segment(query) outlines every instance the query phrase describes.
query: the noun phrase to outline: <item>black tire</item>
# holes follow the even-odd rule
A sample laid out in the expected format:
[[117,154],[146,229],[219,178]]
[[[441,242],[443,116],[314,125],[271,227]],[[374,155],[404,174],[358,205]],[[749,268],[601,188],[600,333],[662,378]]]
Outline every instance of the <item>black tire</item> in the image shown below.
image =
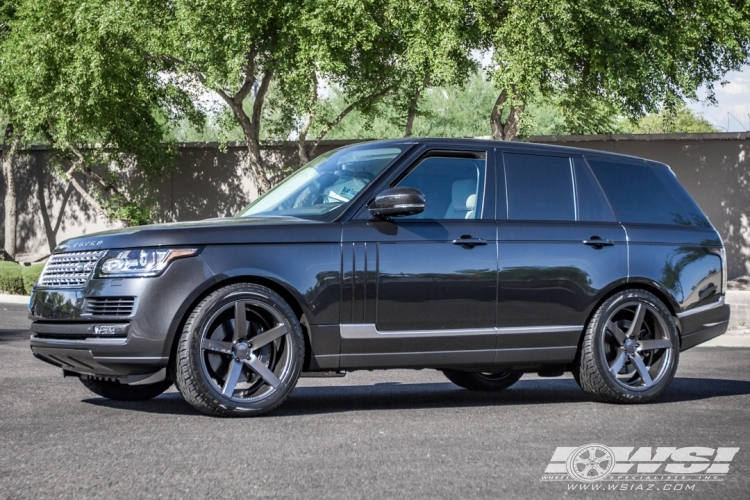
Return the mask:
[[[677,328],[671,314],[663,302],[651,293],[641,290],[629,290],[617,293],[605,301],[592,316],[585,333],[574,376],[583,390],[602,401],[616,403],[646,403],[659,397],[673,380],[679,361],[679,338]],[[644,313],[639,322],[638,316],[641,309]]]
[[[291,307],[274,291],[259,285],[243,283],[224,287],[209,295],[196,306],[185,323],[176,354],[176,385],[189,404],[204,413],[217,416],[256,416],[270,411],[282,404],[296,384],[304,361],[305,345],[301,326]],[[245,327],[237,332],[237,318],[244,313]],[[267,340],[273,332],[284,332],[271,340]],[[254,339],[265,344],[253,346]],[[265,340],[259,335],[266,334]]]
[[477,391],[501,391],[513,385],[522,377],[522,373],[501,373],[475,372],[451,370],[442,370],[445,376],[453,383],[465,389]]
[[147,385],[127,385],[114,381],[108,381],[92,379],[81,377],[80,380],[84,386],[92,392],[107,399],[121,401],[140,401],[152,399],[166,391],[173,383],[167,380]]

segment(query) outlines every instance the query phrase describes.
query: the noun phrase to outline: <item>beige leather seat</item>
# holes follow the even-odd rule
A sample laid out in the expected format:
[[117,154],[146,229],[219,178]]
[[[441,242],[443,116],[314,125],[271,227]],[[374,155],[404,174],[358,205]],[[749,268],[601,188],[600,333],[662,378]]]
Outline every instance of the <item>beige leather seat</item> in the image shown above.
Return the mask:
[[476,179],[465,179],[463,180],[455,181],[452,186],[452,202],[445,215],[445,219],[475,219],[475,213],[477,197],[476,193],[477,185]]

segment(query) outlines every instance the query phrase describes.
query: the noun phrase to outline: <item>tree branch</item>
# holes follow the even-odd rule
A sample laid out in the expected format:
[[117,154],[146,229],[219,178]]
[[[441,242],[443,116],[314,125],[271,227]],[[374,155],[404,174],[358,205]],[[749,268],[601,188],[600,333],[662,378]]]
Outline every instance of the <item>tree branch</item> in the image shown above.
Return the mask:
[[340,122],[351,112],[358,107],[375,101],[383,97],[395,89],[392,85],[378,92],[365,97],[351,104],[346,108],[333,120],[325,124],[319,133],[309,152],[310,155],[312,155],[322,140],[329,131]]
[[253,103],[252,118],[252,122],[255,126],[256,135],[259,133],[260,125],[260,120],[266,92],[267,92],[270,82],[274,72],[273,68],[268,68],[264,73],[259,87]]
[[241,105],[245,98],[248,96],[252,89],[255,82],[255,67],[256,47],[254,43],[250,49],[247,55],[246,54],[247,64],[245,74],[245,79],[242,86],[233,98],[234,104]]

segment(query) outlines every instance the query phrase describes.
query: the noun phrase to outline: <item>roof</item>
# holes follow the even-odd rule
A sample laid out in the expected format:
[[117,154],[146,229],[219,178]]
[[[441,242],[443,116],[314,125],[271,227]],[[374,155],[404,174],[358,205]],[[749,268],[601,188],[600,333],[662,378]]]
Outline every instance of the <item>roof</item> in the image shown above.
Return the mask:
[[642,161],[661,165],[661,163],[639,157],[617,153],[605,151],[539,143],[512,141],[499,141],[487,139],[463,138],[417,138],[382,140],[376,140],[367,143],[372,144],[422,144],[434,146],[456,146],[469,147],[473,146],[490,147],[500,147],[505,150],[530,151],[543,151],[570,154],[617,158]]

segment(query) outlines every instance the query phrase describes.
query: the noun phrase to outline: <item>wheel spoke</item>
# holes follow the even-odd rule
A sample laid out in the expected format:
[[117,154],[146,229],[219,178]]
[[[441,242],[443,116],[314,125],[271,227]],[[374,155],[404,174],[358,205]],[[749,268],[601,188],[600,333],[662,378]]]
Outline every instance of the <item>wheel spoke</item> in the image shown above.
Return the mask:
[[627,359],[627,353],[622,349],[618,349],[618,355],[614,361],[610,366],[610,371],[613,375],[617,375],[622,368],[625,363]]
[[642,328],[643,322],[645,315],[646,309],[643,304],[639,303],[636,308],[635,314],[631,325],[626,334],[629,337],[633,336],[637,336],[640,332]]
[[608,329],[613,335],[619,344],[622,345],[625,341],[626,335],[619,327],[615,322],[610,322],[608,325]]
[[235,323],[234,327],[233,340],[235,341],[247,338],[247,327],[246,320],[247,322],[246,309],[246,303],[242,301],[235,302],[234,311]]
[[649,387],[653,385],[653,381],[646,365],[644,364],[643,359],[639,354],[635,354],[632,358],[632,360],[639,374],[645,385],[645,386]]
[[222,342],[210,339],[203,339],[201,345],[202,349],[209,351],[232,355],[231,354],[231,348],[232,344],[229,342]]
[[254,350],[258,349],[282,336],[286,335],[288,332],[286,325],[281,324],[250,339],[252,345],[252,349]]
[[222,394],[226,396],[232,396],[233,393],[242,370],[242,363],[237,361],[232,361],[227,376],[226,380],[222,389]]
[[266,383],[276,389],[281,383],[278,377],[256,357],[251,357],[253,358],[244,360],[244,363],[248,366],[260,376]]
[[671,341],[665,338],[663,339],[647,340],[643,340],[639,342],[639,350],[643,351],[659,349],[670,348],[671,346]]

